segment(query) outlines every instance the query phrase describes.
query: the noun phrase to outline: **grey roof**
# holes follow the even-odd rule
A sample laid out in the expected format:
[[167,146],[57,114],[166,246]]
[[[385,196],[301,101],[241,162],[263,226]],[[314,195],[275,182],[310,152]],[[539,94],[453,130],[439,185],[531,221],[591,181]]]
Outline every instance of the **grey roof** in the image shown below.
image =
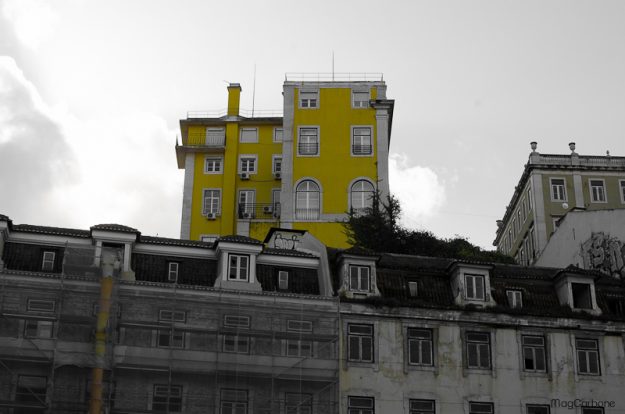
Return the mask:
[[90,232],[85,230],[65,228],[53,227],[42,226],[23,224],[19,224],[12,227],[13,231],[22,232],[34,233],[76,237],[86,238],[90,238]]
[[149,236],[140,236],[140,243],[174,246],[191,247],[196,247],[210,249],[214,246],[214,242],[208,242],[200,241],[169,238]]
[[291,249],[282,249],[270,248],[266,248],[261,252],[264,254],[283,256],[299,257],[303,257],[316,258],[316,256],[310,253]]
[[97,224],[99,225],[95,225],[90,228],[92,231],[95,230],[104,230],[120,232],[133,233],[139,234],[140,232],[136,229],[126,226],[118,224]]
[[261,241],[246,236],[234,235],[229,235],[221,237],[217,240],[217,243],[222,242],[227,242],[247,244],[261,245],[262,243]]

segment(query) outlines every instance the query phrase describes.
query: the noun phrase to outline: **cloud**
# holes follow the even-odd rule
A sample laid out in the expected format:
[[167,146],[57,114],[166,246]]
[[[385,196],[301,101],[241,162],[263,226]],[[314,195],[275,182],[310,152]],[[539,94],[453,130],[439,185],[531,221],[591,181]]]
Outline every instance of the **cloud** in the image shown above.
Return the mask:
[[402,207],[402,216],[401,221],[403,225],[413,228],[421,228],[427,220],[435,215],[440,207],[444,204],[446,197],[444,185],[435,172],[429,168],[411,165],[407,156],[399,154],[391,154],[389,158],[389,172],[390,190],[399,200]]
[[40,0],[3,0],[0,10],[5,22],[10,22],[17,37],[21,43],[33,49],[37,49],[42,42],[51,34],[58,20],[57,15],[50,6],[48,1]]
[[0,209],[7,214],[18,213],[22,216],[36,217],[40,214],[45,215],[53,188],[59,183],[68,183],[76,176],[75,161],[73,154],[65,138],[62,126],[51,110],[43,101],[33,84],[27,80],[12,58],[0,55]]

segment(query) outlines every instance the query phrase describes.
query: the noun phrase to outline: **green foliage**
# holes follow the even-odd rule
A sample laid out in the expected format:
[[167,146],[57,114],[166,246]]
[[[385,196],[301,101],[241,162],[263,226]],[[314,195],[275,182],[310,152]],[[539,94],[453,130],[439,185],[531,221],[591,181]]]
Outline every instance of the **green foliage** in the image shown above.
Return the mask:
[[393,196],[389,196],[383,203],[379,193],[374,193],[371,207],[360,213],[350,212],[348,220],[345,225],[345,232],[351,245],[379,252],[399,253],[435,257],[441,257],[477,261],[507,263],[515,263],[513,258],[495,251],[488,251],[472,244],[464,237],[458,237],[446,239],[437,237],[429,231],[423,230],[412,230],[402,227],[398,222],[401,212],[401,207],[398,200]]

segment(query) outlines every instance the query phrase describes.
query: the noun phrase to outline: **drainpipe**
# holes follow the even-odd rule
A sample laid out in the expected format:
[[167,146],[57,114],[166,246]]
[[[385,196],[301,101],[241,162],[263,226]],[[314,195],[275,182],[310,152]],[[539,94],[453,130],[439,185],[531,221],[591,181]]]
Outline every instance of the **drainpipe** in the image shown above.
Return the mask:
[[120,269],[120,263],[115,254],[111,252],[107,254],[103,252],[101,263],[102,271],[102,277],[100,283],[100,293],[99,306],[95,336],[95,365],[93,369],[90,395],[89,414],[101,414],[102,408],[103,380],[104,372],[106,365],[107,326],[108,325],[114,279],[113,277],[114,271]]

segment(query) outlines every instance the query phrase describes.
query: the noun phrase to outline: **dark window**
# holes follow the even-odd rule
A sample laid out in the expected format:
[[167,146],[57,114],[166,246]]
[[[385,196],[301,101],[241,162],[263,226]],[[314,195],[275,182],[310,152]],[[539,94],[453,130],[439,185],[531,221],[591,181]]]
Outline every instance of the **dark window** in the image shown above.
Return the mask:
[[373,362],[373,325],[353,324],[348,324],[348,360],[358,362]]
[[467,368],[488,369],[491,369],[490,352],[490,333],[470,332],[466,332],[466,339]]
[[247,390],[229,389],[221,389],[221,414],[247,414],[248,404],[248,394]]
[[592,309],[591,290],[591,285],[586,283],[571,283],[573,298],[573,307],[577,309]]
[[167,413],[178,412],[182,412],[182,386],[178,385],[154,385],[154,390],[152,400],[152,408],[153,412],[163,412]]
[[575,342],[577,355],[578,369],[578,374],[596,375],[600,375],[598,340],[592,339],[576,339]]
[[432,331],[423,329],[408,328],[408,340],[409,362],[411,364],[418,365],[433,366],[433,357],[432,352],[433,348],[432,339]]
[[[45,411],[47,387],[47,377],[43,376],[37,376],[19,375],[15,395],[15,401],[25,405],[32,406],[32,409],[28,409],[16,410],[15,413],[34,414],[43,414]],[[41,409],[37,409],[38,406],[42,407]]]
[[469,405],[469,414],[490,414],[494,413],[494,407],[492,403],[470,402]]
[[526,414],[550,414],[550,409],[549,405],[527,405],[526,408]]
[[430,400],[413,399],[409,401],[409,414],[435,414],[435,401]]
[[312,414],[312,394],[286,393],[285,398],[286,414]]
[[522,308],[522,292],[518,290],[507,290],[506,293],[508,301],[509,307],[512,308]]
[[348,414],[374,414],[374,398],[370,397],[366,397],[348,396]]
[[249,353],[249,338],[247,335],[231,334],[225,334],[224,337],[223,348],[223,352],[245,354]]
[[604,414],[604,408],[598,407],[588,408],[590,407],[583,407],[582,409],[582,413],[580,414]]
[[525,371],[536,372],[546,372],[546,355],[545,338],[541,336],[522,336],[523,351],[524,369]]
[[29,338],[52,338],[53,334],[54,326],[54,322],[47,320],[36,320],[30,319],[25,321],[24,337]]
[[171,325],[164,329],[158,329],[157,346],[160,347],[184,348],[184,344],[185,334],[181,329],[174,326],[175,322],[182,323],[186,322],[186,312],[182,311],[164,310],[159,310],[159,322],[162,324],[166,324]]

